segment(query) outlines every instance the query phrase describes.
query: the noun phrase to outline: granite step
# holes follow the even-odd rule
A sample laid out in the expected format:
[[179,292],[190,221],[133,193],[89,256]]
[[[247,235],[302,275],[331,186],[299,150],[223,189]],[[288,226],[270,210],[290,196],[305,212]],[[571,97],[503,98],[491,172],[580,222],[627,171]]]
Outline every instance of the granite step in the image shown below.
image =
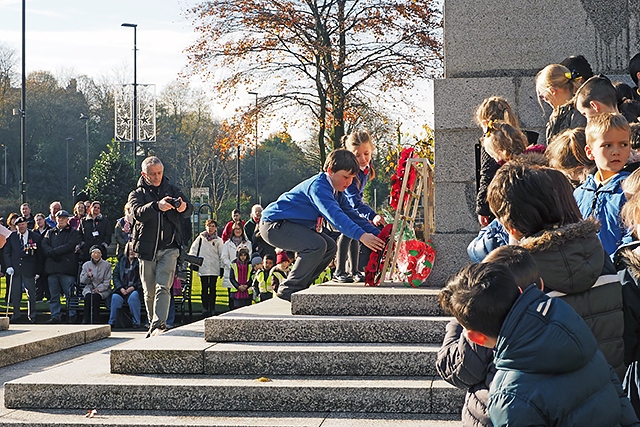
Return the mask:
[[422,287],[418,288],[405,287],[402,283],[396,282],[383,283],[377,287],[368,287],[360,283],[345,284],[330,281],[310,288],[292,295],[291,313],[295,315],[342,316],[439,316],[444,315],[437,298],[440,289]]
[[264,302],[229,312],[219,316],[205,319],[205,340],[209,342],[322,342],[379,343],[441,343],[444,336],[445,327],[451,318],[440,316],[311,316],[291,315],[291,303],[278,298],[274,298]]
[[[111,372],[118,374],[166,374],[239,375],[269,376],[280,375],[318,376],[436,376],[435,363],[439,345],[433,344],[328,343],[291,343],[263,342],[241,343],[210,343],[203,340],[204,320],[168,332],[153,339],[133,341],[112,350],[110,360]],[[238,365],[239,360],[246,362]]]
[[178,375],[130,375],[109,373],[109,352],[92,354],[67,364],[4,383],[4,402],[7,409],[73,409],[86,410],[92,408],[114,410],[177,411],[256,411],[279,412],[338,412],[459,414],[465,394],[436,377],[328,377],[318,378],[283,376],[260,378],[254,376]]
[[151,413],[147,411],[117,411],[100,409],[93,418],[87,418],[85,410],[16,410],[0,417],[0,424],[4,427],[51,427],[55,426],[92,427],[122,426],[137,427],[201,427],[205,426],[228,427],[371,427],[374,423],[376,427],[460,427],[460,416],[449,414],[377,414],[318,412],[255,412],[201,411],[158,411]]
[[0,330],[0,368],[9,365],[32,359],[109,337],[111,333],[110,325],[90,325],[44,324],[12,324],[5,330]]

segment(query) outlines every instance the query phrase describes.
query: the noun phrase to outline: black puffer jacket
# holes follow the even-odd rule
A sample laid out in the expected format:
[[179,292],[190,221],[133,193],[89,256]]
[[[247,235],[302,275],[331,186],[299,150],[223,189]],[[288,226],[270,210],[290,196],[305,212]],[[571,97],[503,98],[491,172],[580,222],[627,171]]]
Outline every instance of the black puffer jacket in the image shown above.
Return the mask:
[[467,391],[462,412],[462,426],[467,427],[493,427],[487,411],[487,405],[490,385],[496,372],[493,362],[493,350],[478,345],[468,340],[464,334],[462,326],[454,319],[448,323],[443,344],[438,352],[436,367],[439,374],[447,382],[459,388]]
[[521,242],[521,246],[529,250],[538,265],[545,289],[551,297],[560,297],[573,307],[585,321],[597,339],[599,347],[609,364],[615,369],[617,374],[622,378],[625,370],[623,333],[624,327],[622,288],[614,267],[609,257],[604,251],[596,233],[599,229],[599,223],[594,219],[588,219],[552,230],[547,230],[525,239]]
[[634,240],[634,242],[621,246],[615,254],[615,265],[621,279],[623,294],[625,321],[624,337],[625,345],[625,363],[628,365],[633,362],[640,361],[640,254],[640,242]]
[[[159,187],[153,187],[147,184],[143,177],[138,180],[137,188],[129,194],[128,202],[133,211],[135,222],[132,235],[133,247],[134,251],[141,259],[149,261],[153,260],[158,249],[164,249],[173,247],[178,248],[187,243],[188,237],[183,238],[182,231],[182,218],[189,218],[193,210],[193,206],[179,188],[169,183],[165,176]],[[171,209],[165,212],[161,212],[158,207],[158,201],[169,195],[174,198],[181,197],[187,204],[187,209],[180,214],[176,209]]]
[[554,118],[553,114],[549,119],[546,129],[546,133],[547,145],[553,137],[566,129],[572,128],[585,127],[586,125],[586,118],[571,104],[566,104],[559,107],[558,113]]
[[47,274],[63,274],[77,277],[78,273],[78,258],[75,252],[75,248],[81,242],[80,233],[68,225],[64,229],[60,230],[57,226],[47,231],[42,241],[42,246],[46,257],[45,270]]
[[80,261],[83,262],[88,261],[90,257],[89,251],[92,246],[96,245],[101,247],[102,257],[105,261],[107,258],[107,249],[111,243],[112,229],[109,220],[101,214],[94,218],[89,215],[82,219],[79,227],[79,231],[81,235],[82,241],[80,245]]

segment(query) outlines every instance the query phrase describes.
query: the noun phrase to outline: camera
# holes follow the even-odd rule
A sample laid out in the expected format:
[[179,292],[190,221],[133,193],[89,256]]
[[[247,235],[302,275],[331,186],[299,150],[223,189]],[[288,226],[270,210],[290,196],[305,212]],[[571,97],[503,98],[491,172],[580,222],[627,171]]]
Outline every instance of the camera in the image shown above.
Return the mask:
[[181,203],[181,201],[179,197],[175,197],[177,198],[172,198],[167,202],[170,204],[176,209],[180,207]]
[[203,264],[204,258],[202,257],[187,254],[184,256],[184,260],[190,264],[193,265],[201,266]]

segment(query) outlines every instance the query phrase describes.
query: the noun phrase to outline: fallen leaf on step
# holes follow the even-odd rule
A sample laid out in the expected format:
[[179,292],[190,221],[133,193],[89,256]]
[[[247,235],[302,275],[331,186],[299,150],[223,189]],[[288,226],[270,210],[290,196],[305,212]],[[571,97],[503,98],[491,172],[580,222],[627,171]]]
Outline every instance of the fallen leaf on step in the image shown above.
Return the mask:
[[266,377],[259,377],[261,378],[257,378],[256,381],[261,382],[271,382],[271,379]]
[[96,414],[97,416],[97,410],[95,409],[91,409],[93,410],[88,410],[86,415],[84,415],[88,418],[93,418]]

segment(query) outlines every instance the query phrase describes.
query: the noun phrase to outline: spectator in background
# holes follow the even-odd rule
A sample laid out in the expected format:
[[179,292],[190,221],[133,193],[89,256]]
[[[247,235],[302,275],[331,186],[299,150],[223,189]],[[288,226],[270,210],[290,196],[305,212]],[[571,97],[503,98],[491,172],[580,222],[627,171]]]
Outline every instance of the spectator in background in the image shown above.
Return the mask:
[[233,224],[232,235],[223,245],[223,249],[221,258],[223,265],[224,273],[222,287],[227,288],[229,296],[229,309],[233,309],[233,302],[231,299],[231,290],[233,286],[230,280],[230,269],[232,261],[236,259],[238,250],[242,247],[247,248],[248,252],[252,254],[252,245],[250,239],[249,241],[244,233],[243,225],[240,221]]
[[55,201],[50,204],[50,214],[46,219],[47,224],[52,228],[56,227],[57,223],[56,216],[57,212],[61,210],[61,204],[59,201]]
[[30,323],[36,323],[36,295],[35,282],[39,276],[42,268],[41,243],[42,238],[38,233],[31,231],[27,228],[27,220],[23,217],[18,217],[16,221],[17,227],[17,232],[13,233],[9,236],[5,245],[4,255],[7,274],[12,277],[9,279],[12,283],[10,297],[13,308],[13,314],[10,321],[15,322],[21,318],[20,307],[23,285],[27,293],[28,301],[28,319]]
[[[60,296],[62,292],[68,297],[70,288],[76,279],[78,268],[78,262],[75,250],[76,246],[80,243],[80,236],[78,231],[71,228],[68,223],[70,215],[66,210],[59,210],[56,214],[56,219],[57,223],[55,227],[47,231],[43,240],[42,245],[46,257],[45,266],[45,270],[48,275],[48,283],[51,296],[49,302],[51,314],[51,319],[46,323],[61,323],[61,313]],[[76,317],[75,311],[69,310],[69,323],[75,323]]]
[[80,262],[88,261],[90,258],[89,248],[95,245],[100,246],[102,258],[106,260],[107,256],[107,249],[111,242],[112,229],[107,218],[101,214],[101,203],[97,201],[92,201],[90,209],[86,217],[81,220],[79,231],[82,237],[82,241],[79,246],[80,254]]
[[15,212],[12,212],[8,215],[7,220],[7,228],[12,231],[16,231],[16,222],[17,218],[21,215]]
[[93,245],[90,249],[90,255],[91,259],[83,264],[79,282],[86,285],[82,292],[84,299],[84,308],[82,324],[96,324],[100,323],[100,304],[108,298],[111,293],[111,279],[112,275],[111,268],[111,264],[103,259],[103,247],[99,245]]
[[35,227],[35,220],[31,213],[31,209],[29,204],[27,203],[23,203],[20,207],[21,216],[26,220],[27,224],[27,228],[31,230]]
[[[50,295],[48,283],[48,276],[45,269],[43,268],[39,278],[36,279],[36,301],[41,301],[45,298],[50,301]],[[44,238],[46,233],[50,228],[46,222],[44,213],[38,213],[34,216],[36,225],[33,231],[41,236],[42,240]],[[42,259],[43,265],[45,260],[44,252],[42,252]]]
[[113,329],[116,321],[117,310],[122,307],[125,302],[128,304],[132,319],[132,324],[133,328],[140,328],[141,324],[141,304],[142,284],[139,272],[139,261],[133,249],[132,243],[128,242],[123,248],[124,254],[118,261],[113,273],[113,277],[114,289],[111,302],[109,323]]
[[[227,223],[224,228],[221,237],[224,243],[231,238],[234,224],[240,221],[243,228],[245,224],[245,221],[242,221],[240,212],[237,208],[232,211],[232,220]],[[234,256],[233,258],[235,258],[235,254]]]
[[207,317],[215,314],[216,288],[218,277],[222,276],[224,271],[222,260],[223,245],[222,241],[217,235],[217,222],[212,219],[208,219],[205,224],[206,230],[199,234],[193,242],[189,251],[190,255],[198,256],[203,258],[203,263],[198,270],[202,285],[202,302],[203,308],[202,315]]
[[250,218],[244,225],[244,230],[245,234],[249,240],[251,240],[255,247],[254,240],[254,234],[259,223],[261,218],[263,207],[259,204],[255,204],[257,205],[252,206],[251,211]]
[[171,299],[171,289],[175,273],[180,246],[187,240],[188,236],[183,237],[182,226],[182,218],[188,218],[193,211],[193,207],[179,188],[169,183],[168,179],[163,176],[164,167],[160,159],[154,156],[149,156],[141,163],[142,172],[136,188],[129,194],[128,203],[131,207],[135,221],[132,236],[133,247],[140,259],[140,269],[147,312],[150,320],[150,328],[147,337],[166,331]]
[[133,221],[133,217],[131,209],[127,203],[124,208],[124,216],[116,221],[115,230],[115,237],[117,245],[116,252],[117,258],[120,259],[125,253],[125,245],[131,240],[131,236]]
[[79,229],[81,221],[86,215],[86,209],[83,201],[78,201],[75,205],[73,211],[74,216],[70,220],[70,224],[73,229]]

